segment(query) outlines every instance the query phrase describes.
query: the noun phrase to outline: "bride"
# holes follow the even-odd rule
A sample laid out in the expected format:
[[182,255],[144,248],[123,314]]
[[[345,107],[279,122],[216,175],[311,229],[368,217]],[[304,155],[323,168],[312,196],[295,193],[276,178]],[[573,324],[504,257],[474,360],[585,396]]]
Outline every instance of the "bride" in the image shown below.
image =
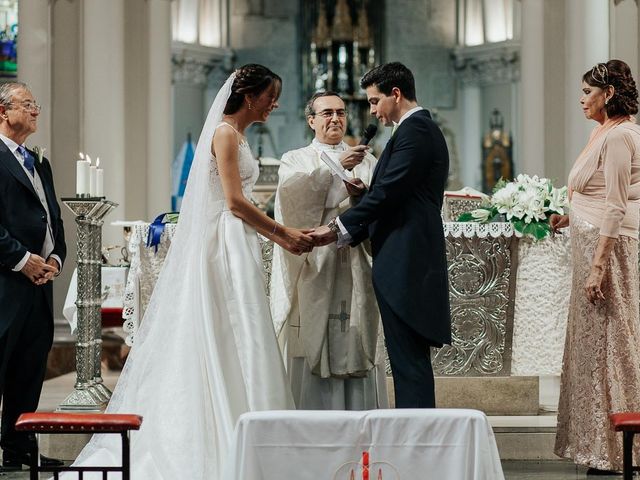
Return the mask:
[[[131,433],[132,480],[220,479],[236,421],[246,411],[294,408],[272,324],[265,289],[261,250],[256,231],[295,254],[310,251],[313,244],[306,231],[286,227],[269,218],[248,200],[258,176],[258,165],[251,152],[243,132],[252,123],[266,121],[272,110],[277,108],[281,85],[281,78],[262,65],[250,64],[242,67],[230,76],[217,95],[210,110],[197,146],[174,238],[126,364],[107,409],[109,413],[136,413],[144,417],[141,431]],[[76,465],[119,465],[121,458],[120,438],[115,435],[96,435],[77,458]]]

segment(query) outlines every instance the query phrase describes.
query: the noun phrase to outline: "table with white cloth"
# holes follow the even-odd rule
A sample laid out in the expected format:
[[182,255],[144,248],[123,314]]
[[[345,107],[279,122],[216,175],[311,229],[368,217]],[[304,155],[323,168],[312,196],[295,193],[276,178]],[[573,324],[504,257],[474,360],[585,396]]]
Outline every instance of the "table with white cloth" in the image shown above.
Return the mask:
[[[123,306],[125,286],[127,281],[128,267],[123,267],[103,266],[101,270],[102,303],[101,306],[103,310],[107,309],[122,310]],[[75,303],[77,298],[77,269],[74,270],[65,299],[63,309],[63,315],[69,324],[72,333],[74,333],[77,327],[77,308]]]
[[[251,412],[241,416],[236,426],[231,455],[224,478],[231,480],[315,479],[330,480],[377,479],[390,480],[448,479],[463,480],[500,480],[504,478],[493,432],[485,415],[481,411],[462,409],[385,409],[369,411],[285,411]],[[368,477],[362,475],[363,452],[367,452],[369,467]]]
[[[452,319],[453,344],[433,353],[434,372],[438,375],[473,376],[482,375],[560,375],[571,279],[571,259],[568,232],[537,242],[519,237],[510,223],[495,223],[483,225],[475,223],[446,222],[444,226],[447,251]],[[132,343],[166,256],[177,224],[166,224],[157,247],[145,247],[150,224],[141,223],[132,226],[129,247],[131,254],[131,264],[125,291],[123,316],[127,344]],[[268,242],[263,244],[263,258],[268,282],[272,244]]]

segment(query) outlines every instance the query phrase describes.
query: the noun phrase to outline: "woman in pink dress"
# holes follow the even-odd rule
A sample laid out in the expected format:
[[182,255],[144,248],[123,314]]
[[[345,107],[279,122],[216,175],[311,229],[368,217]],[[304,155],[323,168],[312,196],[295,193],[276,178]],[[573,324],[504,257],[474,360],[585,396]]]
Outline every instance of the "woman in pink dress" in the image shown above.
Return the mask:
[[638,112],[638,92],[628,65],[619,59],[596,65],[584,74],[580,102],[586,117],[598,123],[584,149],[575,162],[568,179],[571,202],[570,216],[553,215],[550,221],[553,229],[570,225],[573,268],[572,288],[563,362],[555,453],[589,468],[587,474],[604,474],[622,470],[622,439],[611,429],[608,415],[616,411],[640,411],[640,331],[638,277],[638,234],[640,207],[640,129],[631,116]]

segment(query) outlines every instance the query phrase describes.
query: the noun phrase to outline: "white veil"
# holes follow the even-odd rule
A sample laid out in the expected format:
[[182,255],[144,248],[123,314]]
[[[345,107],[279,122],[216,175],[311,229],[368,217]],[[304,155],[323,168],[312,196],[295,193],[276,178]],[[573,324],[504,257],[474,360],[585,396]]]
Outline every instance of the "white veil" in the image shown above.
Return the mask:
[[[188,179],[177,228],[148,306],[134,339],[133,346],[107,409],[108,413],[138,413],[143,415],[143,432],[133,433],[132,452],[135,456],[135,467],[156,466],[162,474],[155,477],[149,470],[149,478],[198,478],[211,460],[198,458],[198,449],[211,433],[211,425],[199,425],[197,417],[187,425],[178,421],[185,418],[184,412],[198,412],[202,407],[201,402],[206,393],[196,349],[191,346],[200,341],[197,322],[205,318],[201,298],[201,253],[204,247],[207,217],[214,212],[206,212],[211,206],[208,196],[212,193],[209,185],[212,140],[216,128],[220,122],[236,76],[235,71],[228,78],[219,91],[211,107],[201,133]],[[93,438],[77,459],[76,464],[98,464],[106,460],[118,464],[120,460],[120,439],[114,435],[98,435]],[[175,465],[189,464],[189,471],[174,471]],[[215,435],[230,435],[226,428],[222,431]]]

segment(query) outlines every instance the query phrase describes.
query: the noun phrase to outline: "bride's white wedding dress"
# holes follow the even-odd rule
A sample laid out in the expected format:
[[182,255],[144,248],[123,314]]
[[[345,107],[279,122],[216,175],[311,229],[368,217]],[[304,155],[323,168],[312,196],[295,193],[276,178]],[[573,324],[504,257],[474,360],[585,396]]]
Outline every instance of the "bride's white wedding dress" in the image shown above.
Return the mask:
[[[261,250],[256,231],[227,209],[215,158],[201,144],[210,145],[215,128],[233,128],[217,121],[207,136],[204,129],[190,175],[206,175],[206,182],[196,178],[188,188],[176,233],[143,321],[107,412],[134,413],[144,416],[141,431],[132,433],[131,454],[133,480],[216,480],[221,478],[236,420],[246,411],[293,408],[293,402],[271,320],[265,286]],[[121,457],[120,437],[116,435],[98,435],[90,442],[76,461],[76,465],[119,465]],[[239,168],[244,196],[249,197],[258,176],[258,162],[253,158],[247,142],[239,145]],[[85,474],[84,478],[102,478],[100,474]],[[68,474],[63,478],[77,478],[77,474]]]

